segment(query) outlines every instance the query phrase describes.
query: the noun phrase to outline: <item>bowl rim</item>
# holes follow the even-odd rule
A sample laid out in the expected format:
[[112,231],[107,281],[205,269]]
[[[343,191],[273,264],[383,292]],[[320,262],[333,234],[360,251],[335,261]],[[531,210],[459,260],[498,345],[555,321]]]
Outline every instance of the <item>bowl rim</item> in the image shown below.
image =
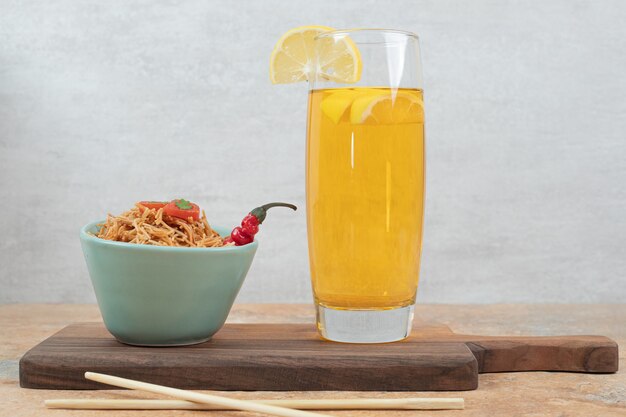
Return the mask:
[[[256,239],[252,242],[246,245],[238,246],[212,247],[185,247],[163,246],[141,244],[113,241],[103,239],[87,233],[106,221],[104,220],[89,222],[80,229],[80,237],[81,241],[91,242],[98,245],[126,248],[131,250],[148,251],[185,252],[219,252],[223,253],[234,252],[247,252],[251,250],[256,250],[258,243]],[[228,234],[229,228],[221,226],[210,226],[222,236]]]

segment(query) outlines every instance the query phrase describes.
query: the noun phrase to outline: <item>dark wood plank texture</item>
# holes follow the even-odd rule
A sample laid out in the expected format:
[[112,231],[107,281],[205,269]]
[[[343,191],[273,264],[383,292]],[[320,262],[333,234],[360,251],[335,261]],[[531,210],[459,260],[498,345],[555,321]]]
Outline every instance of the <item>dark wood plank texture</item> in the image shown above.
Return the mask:
[[300,391],[309,390],[410,391],[445,390],[469,390],[477,388],[479,372],[546,370],[589,372],[615,372],[617,368],[617,345],[609,339],[599,336],[578,336],[547,338],[519,337],[497,337],[458,335],[445,326],[417,323],[412,336],[405,341],[389,344],[367,345],[340,344],[321,340],[313,326],[302,324],[228,324],[210,341],[196,346],[164,348],[148,348],[127,346],[116,341],[100,323],[72,324],[28,351],[20,361],[20,386],[28,388],[63,389],[107,389],[112,387],[85,380],[82,375],[89,370],[187,389]]

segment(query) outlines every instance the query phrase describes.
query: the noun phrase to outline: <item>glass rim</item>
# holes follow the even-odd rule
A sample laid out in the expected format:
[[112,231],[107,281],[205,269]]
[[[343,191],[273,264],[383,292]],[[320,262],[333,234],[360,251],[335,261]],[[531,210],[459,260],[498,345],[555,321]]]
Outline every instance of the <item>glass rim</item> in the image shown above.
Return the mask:
[[[414,33],[409,31],[396,29],[374,28],[353,28],[349,29],[337,29],[323,32],[315,36],[314,40],[332,37],[340,35],[349,35],[353,33],[361,32],[382,33],[388,33],[401,35],[418,40],[419,40],[419,36]],[[379,43],[377,42],[370,42],[373,43]],[[383,43],[384,41],[379,42]]]

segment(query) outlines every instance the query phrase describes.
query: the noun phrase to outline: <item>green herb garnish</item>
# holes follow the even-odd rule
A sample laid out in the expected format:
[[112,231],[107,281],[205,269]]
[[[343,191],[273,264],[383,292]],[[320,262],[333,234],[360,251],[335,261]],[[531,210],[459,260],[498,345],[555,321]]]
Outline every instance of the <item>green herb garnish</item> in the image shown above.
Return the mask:
[[188,210],[193,208],[192,204],[187,200],[183,199],[180,199],[175,201],[175,205],[180,209],[184,210]]

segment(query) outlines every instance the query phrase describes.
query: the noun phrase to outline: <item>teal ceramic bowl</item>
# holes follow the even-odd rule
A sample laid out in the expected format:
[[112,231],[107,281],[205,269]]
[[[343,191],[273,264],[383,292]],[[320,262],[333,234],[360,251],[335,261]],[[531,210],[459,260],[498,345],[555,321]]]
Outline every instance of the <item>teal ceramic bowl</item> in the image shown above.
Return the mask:
[[[256,241],[247,245],[218,248],[199,248],[165,247],[108,241],[89,234],[97,232],[101,221],[88,224],[81,229],[80,235],[81,245],[102,316],[107,329],[118,340],[126,344],[148,346],[176,346],[200,343],[209,339],[223,326],[253,260],[258,245]],[[224,236],[230,232],[225,228],[213,227],[216,231]]]

